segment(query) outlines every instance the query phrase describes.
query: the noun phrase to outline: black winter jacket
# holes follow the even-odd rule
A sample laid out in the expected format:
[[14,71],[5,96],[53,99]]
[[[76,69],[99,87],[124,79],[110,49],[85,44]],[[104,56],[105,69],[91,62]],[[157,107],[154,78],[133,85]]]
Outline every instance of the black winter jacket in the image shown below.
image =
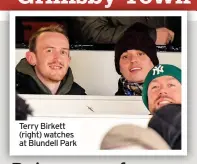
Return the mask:
[[148,126],[149,127],[153,129],[160,134],[169,145],[172,149],[181,149],[181,104],[170,104],[165,106],[164,106],[161,108],[154,114],[149,123]]

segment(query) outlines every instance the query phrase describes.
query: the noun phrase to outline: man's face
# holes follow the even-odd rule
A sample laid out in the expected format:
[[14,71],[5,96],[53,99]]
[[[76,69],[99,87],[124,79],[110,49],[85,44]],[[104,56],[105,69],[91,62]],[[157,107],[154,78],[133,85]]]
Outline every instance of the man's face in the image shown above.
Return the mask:
[[181,85],[179,81],[173,77],[171,76],[162,76],[157,78],[152,81],[151,82],[148,87],[148,99],[149,109],[151,113],[153,113],[163,106],[169,104],[181,104]]
[[129,51],[125,52],[121,55],[119,64],[120,66],[120,71],[123,76],[127,80],[131,82],[140,83],[144,82],[145,78],[150,70],[152,69],[154,65],[153,64],[149,57],[143,52],[138,50],[127,50]]
[[63,34],[55,32],[44,32],[37,38],[36,45],[36,51],[34,56],[35,58],[35,68],[37,76],[41,79],[46,80],[44,81],[58,82],[62,80],[66,74],[69,66],[70,61],[69,50],[69,44],[68,40]]

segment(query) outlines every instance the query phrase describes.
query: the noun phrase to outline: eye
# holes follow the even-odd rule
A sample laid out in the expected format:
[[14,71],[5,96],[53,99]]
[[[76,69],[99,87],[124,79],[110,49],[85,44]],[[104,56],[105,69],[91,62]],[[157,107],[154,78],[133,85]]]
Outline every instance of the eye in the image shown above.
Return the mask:
[[61,53],[63,55],[68,55],[68,51],[66,50],[62,50]]
[[139,51],[138,56],[141,56],[145,54],[142,52],[140,52]]
[[153,91],[157,90],[158,88],[159,90],[159,85],[154,85],[150,86],[150,89]]
[[170,84],[169,82],[168,87],[175,87],[175,85],[171,83]]
[[156,86],[152,86],[151,89],[155,89],[159,87],[155,85]]
[[122,59],[127,59],[128,57],[129,56],[126,55],[122,56]]
[[51,53],[53,51],[52,48],[47,48],[46,51],[47,53]]

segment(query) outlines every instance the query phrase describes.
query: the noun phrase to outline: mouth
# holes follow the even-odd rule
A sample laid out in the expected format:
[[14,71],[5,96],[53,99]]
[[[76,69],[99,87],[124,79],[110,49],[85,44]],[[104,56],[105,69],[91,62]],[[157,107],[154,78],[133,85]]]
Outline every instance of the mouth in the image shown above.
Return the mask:
[[135,72],[141,70],[143,68],[138,67],[134,67],[128,70],[131,72]]
[[158,100],[160,101],[157,103],[159,107],[161,107],[165,105],[170,104],[173,102],[169,100],[164,100],[166,99],[162,100]]
[[54,70],[58,70],[62,69],[62,66],[56,65],[49,65],[50,68]]

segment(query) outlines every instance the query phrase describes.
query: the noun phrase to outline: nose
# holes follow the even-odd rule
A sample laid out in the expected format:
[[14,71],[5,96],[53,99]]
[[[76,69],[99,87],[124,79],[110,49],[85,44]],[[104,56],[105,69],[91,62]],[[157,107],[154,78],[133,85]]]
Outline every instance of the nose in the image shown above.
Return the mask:
[[160,95],[167,95],[167,88],[163,86],[161,86],[159,92]]
[[59,61],[60,59],[60,55],[61,55],[59,51],[54,51],[53,58],[55,61]]
[[130,62],[133,63],[137,62],[138,61],[138,57],[135,55],[133,55],[129,57]]

